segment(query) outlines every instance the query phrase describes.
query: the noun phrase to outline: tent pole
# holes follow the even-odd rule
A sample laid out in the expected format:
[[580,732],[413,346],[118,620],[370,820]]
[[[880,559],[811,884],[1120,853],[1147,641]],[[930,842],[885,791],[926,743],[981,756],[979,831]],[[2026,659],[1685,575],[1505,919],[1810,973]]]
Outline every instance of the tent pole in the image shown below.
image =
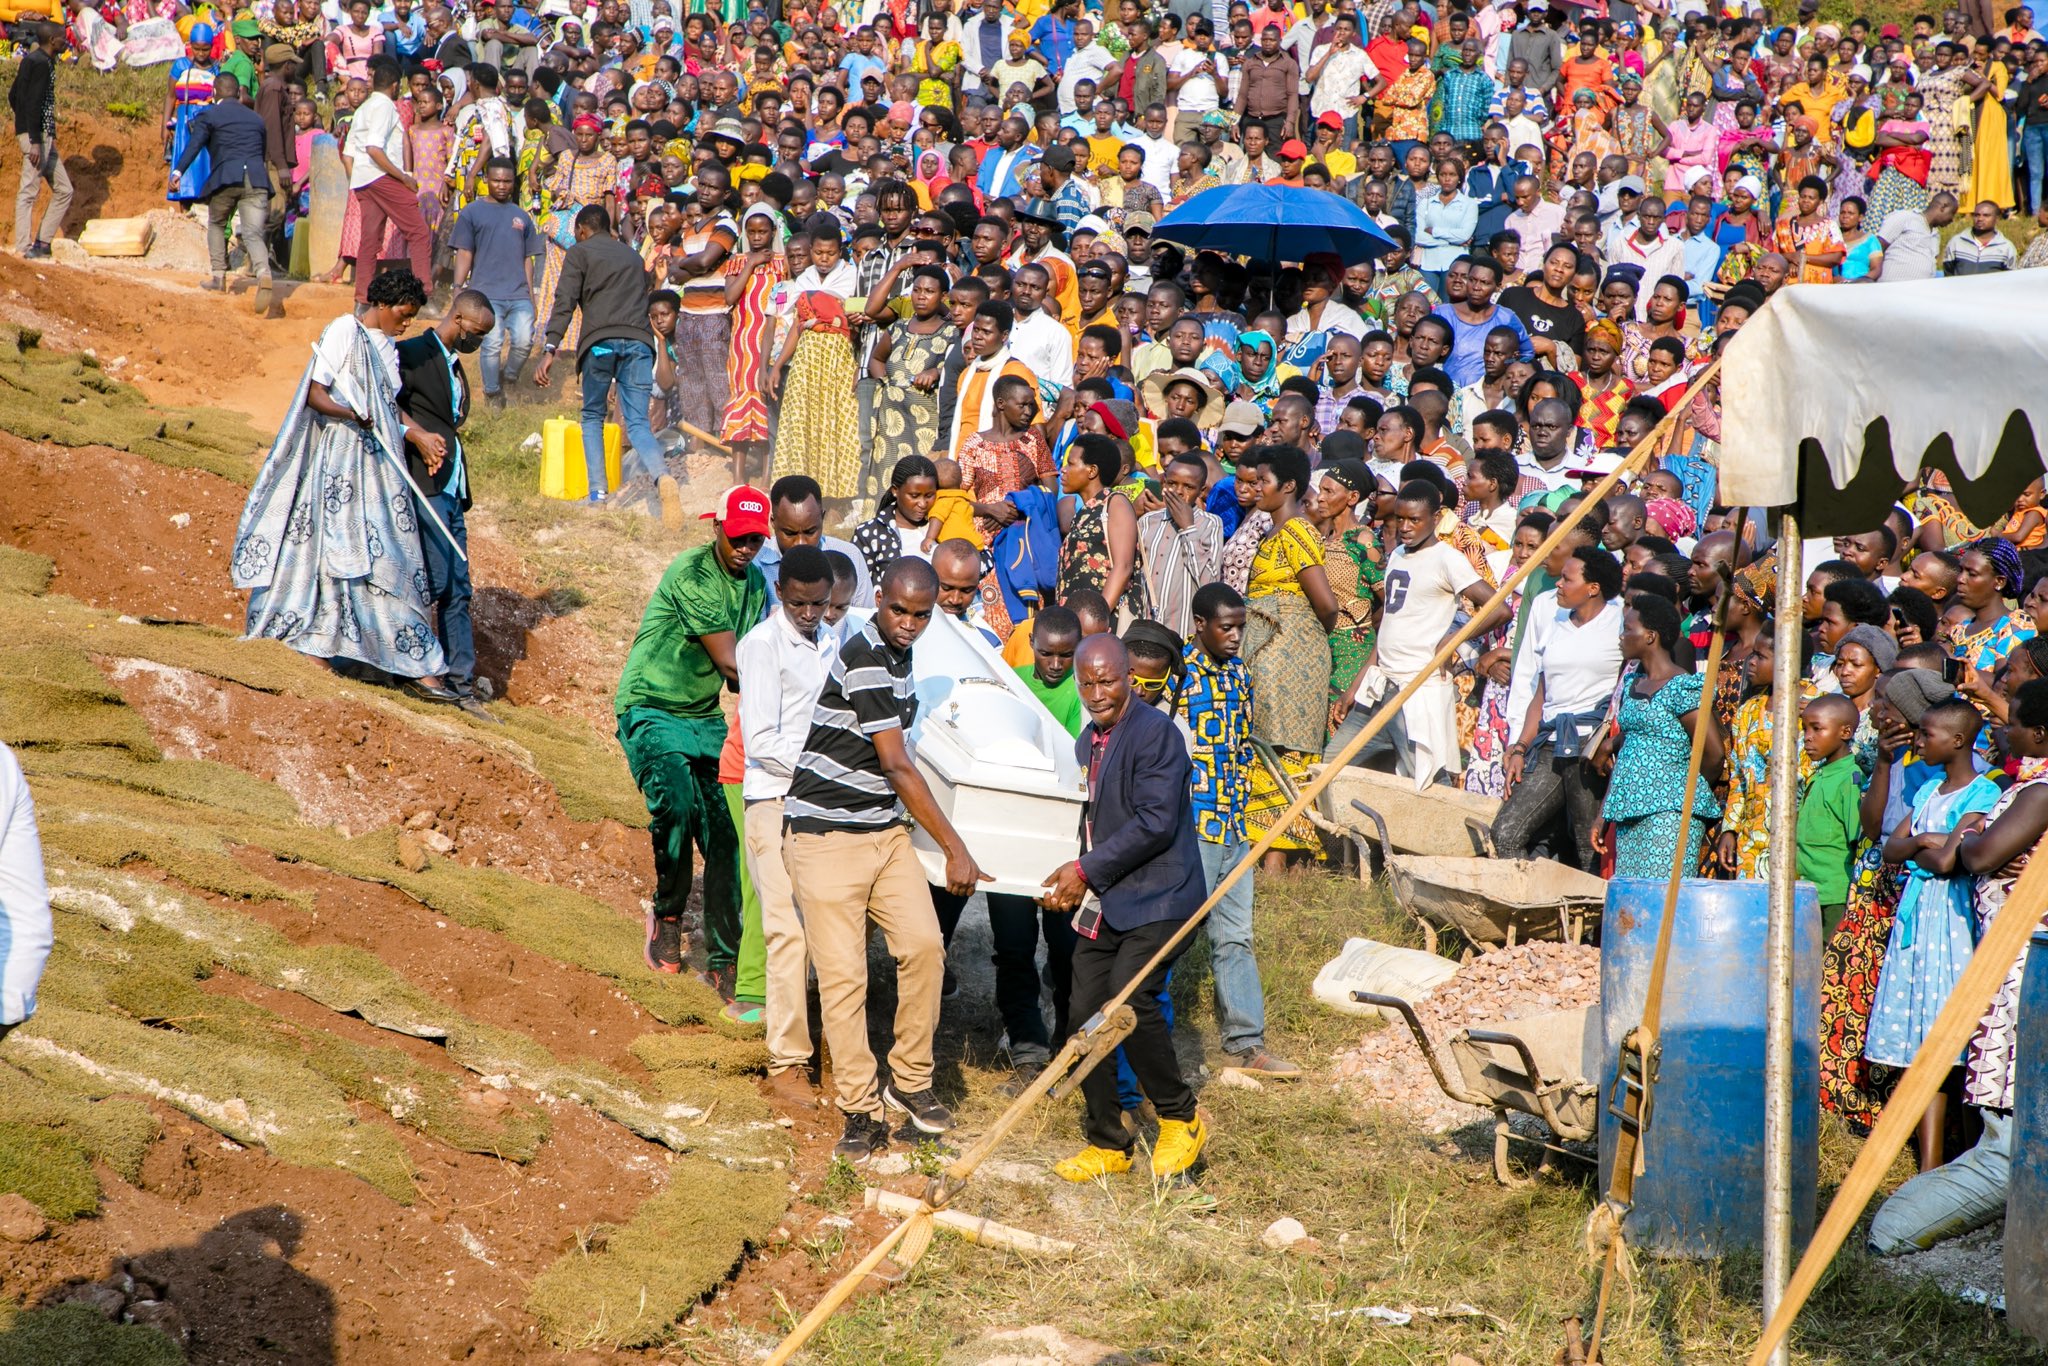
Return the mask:
[[[1766,949],[1767,982],[1764,1139],[1764,1203],[1762,1310],[1767,1323],[1775,1312],[1793,1268],[1791,1190],[1794,1024],[1794,916],[1797,864],[1793,856],[1801,749],[1797,668],[1801,645],[1803,576],[1801,530],[1796,516],[1786,511],[1779,526],[1774,645],[1777,665],[1772,696],[1773,739],[1770,760],[1769,825],[1774,834],[1768,877],[1769,910]],[[1772,1366],[1787,1366],[1790,1350],[1781,1342],[1771,1358]]]

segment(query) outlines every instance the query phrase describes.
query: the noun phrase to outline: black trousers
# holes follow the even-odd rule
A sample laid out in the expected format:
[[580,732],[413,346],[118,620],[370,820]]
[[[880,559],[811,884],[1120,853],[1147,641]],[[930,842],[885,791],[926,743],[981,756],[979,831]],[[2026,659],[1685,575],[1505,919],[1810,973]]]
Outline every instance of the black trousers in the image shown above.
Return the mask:
[[[995,1004],[1008,1034],[1012,1059],[1019,1063],[1048,1061],[1053,1046],[1063,1043],[1069,1033],[1073,949],[1079,938],[1072,926],[1070,912],[1048,911],[1026,896],[989,893],[987,901],[994,947]],[[1055,1018],[1049,1035],[1041,1005],[1041,981],[1035,958],[1041,931],[1047,945],[1047,963],[1052,984]]]
[[[1009,1038],[1012,1058],[1019,1063],[1048,1061],[1053,1044],[1063,1043],[1068,1033],[1072,948],[1076,938],[1069,913],[1048,912],[1027,896],[989,892],[986,897],[994,949],[995,1003]],[[931,895],[944,942],[949,948],[967,901],[934,884]],[[1056,1016],[1050,1035],[1040,1004],[1040,980],[1036,964],[1037,942],[1042,931],[1047,947],[1047,961],[1053,989]]]
[[[1197,1101],[1181,1074],[1172,1038],[1158,1001],[1171,965],[1179,955],[1178,951],[1146,976],[1129,1001],[1136,1015],[1135,1029],[1122,1045],[1124,1056],[1146,1097],[1151,1100],[1161,1119],[1193,1120]],[[1104,924],[1097,938],[1077,937],[1073,953],[1073,991],[1070,1008],[1074,1021],[1084,1024],[1138,973],[1183,922],[1177,920],[1156,922],[1120,932]],[[1134,1142],[1122,1123],[1114,1059],[1104,1059],[1082,1080],[1086,1106],[1084,1133],[1092,1146],[1128,1152]]]
[[1532,845],[1562,811],[1573,838],[1581,870],[1597,871],[1600,862],[1591,840],[1601,817],[1602,798],[1589,786],[1594,776],[1581,758],[1558,759],[1550,741],[1546,739],[1526,754],[1522,780],[1512,789],[1492,825],[1496,853],[1503,858],[1527,858]]

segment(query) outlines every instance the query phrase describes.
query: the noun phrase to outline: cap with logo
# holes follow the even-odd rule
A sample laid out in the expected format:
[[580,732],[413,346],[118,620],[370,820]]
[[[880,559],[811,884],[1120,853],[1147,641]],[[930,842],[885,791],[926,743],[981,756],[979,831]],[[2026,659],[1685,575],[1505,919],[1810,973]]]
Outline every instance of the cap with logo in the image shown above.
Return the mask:
[[767,494],[751,485],[737,485],[724,492],[716,510],[702,516],[712,519],[729,540],[754,535],[767,535],[771,530]]

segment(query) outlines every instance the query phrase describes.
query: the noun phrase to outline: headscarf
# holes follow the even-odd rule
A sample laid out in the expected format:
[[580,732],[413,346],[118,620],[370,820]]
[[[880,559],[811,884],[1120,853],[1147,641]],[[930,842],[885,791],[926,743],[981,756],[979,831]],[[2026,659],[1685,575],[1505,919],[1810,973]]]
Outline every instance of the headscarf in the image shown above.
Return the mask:
[[1618,353],[1623,344],[1622,329],[1612,319],[1601,317],[1587,324],[1584,335],[1589,340],[1596,335],[1604,336]]
[[1279,386],[1278,365],[1278,347],[1273,337],[1263,330],[1253,329],[1240,333],[1238,339],[1238,349],[1263,346],[1272,354],[1263,377],[1255,381],[1243,374],[1241,364],[1239,368],[1239,380],[1251,390],[1255,397],[1267,399],[1276,394]]
[[2017,599],[2023,590],[2025,574],[2019,551],[2010,542],[2000,537],[1984,537],[1960,547],[1957,553],[1977,552],[1986,556],[1999,576],[2001,593],[2008,598]]
[[1679,538],[1692,535],[1697,527],[1696,516],[1691,506],[1679,499],[1660,497],[1649,499],[1646,504],[1646,514],[1649,520],[1659,528],[1666,538],[1675,541]]
[[788,234],[786,224],[782,215],[766,202],[757,202],[746,209],[741,216],[739,223],[739,236],[742,244],[745,240],[745,225],[751,218],[762,217],[769,221],[773,230],[772,248],[779,254],[785,245]]
[[1745,175],[1736,180],[1734,187],[1746,190],[1754,200],[1761,202],[1765,193],[1764,186],[1761,180],[1753,175]]
[[603,122],[594,115],[586,113],[578,116],[572,120],[571,125],[572,130],[588,127],[598,131],[601,135],[605,130]]
[[[1732,586],[1761,616],[1769,616],[1776,593],[1777,576],[1776,555],[1772,554],[1766,558],[1737,569],[1732,577]],[[1677,500],[1659,499],[1652,501],[1651,506]],[[1692,511],[1687,508],[1688,519]]]

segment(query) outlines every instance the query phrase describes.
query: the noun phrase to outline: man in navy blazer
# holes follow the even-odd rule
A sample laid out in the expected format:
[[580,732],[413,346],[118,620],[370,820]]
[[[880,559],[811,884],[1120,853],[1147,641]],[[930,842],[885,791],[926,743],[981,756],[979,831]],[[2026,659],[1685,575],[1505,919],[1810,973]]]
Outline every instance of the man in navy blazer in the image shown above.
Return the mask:
[[208,237],[211,273],[210,289],[225,290],[227,269],[227,231],[230,220],[238,222],[237,234],[258,284],[254,304],[257,313],[268,312],[272,299],[272,272],[265,240],[271,184],[265,163],[266,130],[262,117],[241,101],[241,82],[232,72],[216,76],[213,101],[194,118],[185,147],[174,171],[181,178],[202,152],[210,153],[210,173],[200,192],[208,206]]
[[[1134,697],[1126,648],[1114,636],[1099,635],[1082,642],[1073,671],[1090,721],[1076,741],[1077,758],[1089,773],[1089,799],[1083,814],[1083,854],[1047,878],[1043,903],[1051,910],[1076,910],[1070,1013],[1074,1020],[1088,1021],[1149,962],[1203,902],[1207,893],[1191,802],[1191,763],[1185,742],[1171,718]],[[1130,999],[1137,1026],[1123,1044],[1124,1057],[1161,1118],[1152,1158],[1154,1176],[1177,1177],[1193,1168],[1207,1139],[1192,1093],[1182,1075],[1158,998],[1178,950],[1144,976]],[[1133,1140],[1122,1121],[1114,1068],[1105,1062],[1085,1077],[1087,1149],[1054,1167],[1062,1177],[1079,1183],[1130,1169]]]

